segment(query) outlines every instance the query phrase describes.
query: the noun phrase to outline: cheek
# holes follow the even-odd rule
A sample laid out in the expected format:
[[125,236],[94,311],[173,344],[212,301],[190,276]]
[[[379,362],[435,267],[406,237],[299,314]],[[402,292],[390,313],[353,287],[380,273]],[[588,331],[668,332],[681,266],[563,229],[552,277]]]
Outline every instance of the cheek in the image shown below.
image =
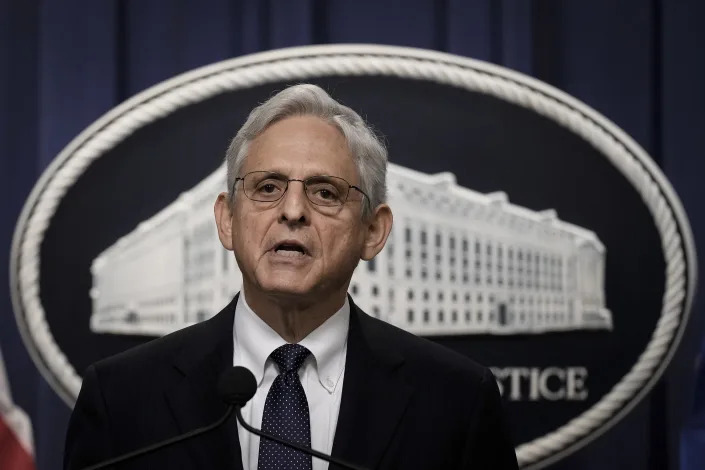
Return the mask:
[[266,232],[263,218],[250,215],[241,217],[234,221],[233,232],[233,244],[236,248],[241,256],[250,253],[254,254],[258,251],[257,249],[263,240]]
[[321,237],[324,250],[324,257],[330,261],[336,263],[341,263],[351,259],[357,261],[361,253],[361,238],[359,235],[359,228],[347,224],[339,227],[332,227],[325,231],[321,232]]

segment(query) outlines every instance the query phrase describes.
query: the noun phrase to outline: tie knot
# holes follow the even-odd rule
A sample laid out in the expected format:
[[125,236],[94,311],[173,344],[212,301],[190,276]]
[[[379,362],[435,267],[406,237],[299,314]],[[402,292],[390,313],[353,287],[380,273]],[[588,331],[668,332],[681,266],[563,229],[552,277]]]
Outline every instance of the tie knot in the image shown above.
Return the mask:
[[292,372],[297,372],[305,360],[310,355],[310,351],[305,347],[298,344],[285,344],[272,352],[271,356],[277,365],[281,374]]

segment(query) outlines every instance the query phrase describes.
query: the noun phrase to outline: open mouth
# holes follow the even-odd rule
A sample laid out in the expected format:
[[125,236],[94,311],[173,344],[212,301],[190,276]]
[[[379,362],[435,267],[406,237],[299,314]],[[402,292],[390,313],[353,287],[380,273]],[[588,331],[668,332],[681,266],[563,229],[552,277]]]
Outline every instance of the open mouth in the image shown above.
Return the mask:
[[295,242],[287,241],[288,242],[283,242],[275,246],[274,252],[279,255],[289,257],[301,257],[307,254],[307,252],[304,246],[300,244]]

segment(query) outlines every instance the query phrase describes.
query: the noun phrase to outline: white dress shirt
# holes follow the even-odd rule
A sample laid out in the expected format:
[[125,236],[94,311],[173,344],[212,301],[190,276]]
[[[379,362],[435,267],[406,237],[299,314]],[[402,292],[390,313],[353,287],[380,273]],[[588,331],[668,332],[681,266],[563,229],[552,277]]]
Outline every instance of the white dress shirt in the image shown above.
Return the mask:
[[[343,307],[316,329],[298,343],[308,349],[311,353],[299,370],[299,376],[309,404],[312,449],[331,454],[341,401],[349,325],[350,308],[347,296]],[[279,372],[277,366],[269,356],[274,350],[287,342],[251,310],[242,291],[236,306],[233,333],[234,354],[233,361],[234,366],[243,366],[252,371],[257,382],[256,395],[241,409],[244,420],[257,428],[261,428],[264,405],[269,389]],[[260,438],[246,430],[238,423],[238,432],[244,470],[257,470]],[[312,457],[312,470],[328,470],[328,462]]]

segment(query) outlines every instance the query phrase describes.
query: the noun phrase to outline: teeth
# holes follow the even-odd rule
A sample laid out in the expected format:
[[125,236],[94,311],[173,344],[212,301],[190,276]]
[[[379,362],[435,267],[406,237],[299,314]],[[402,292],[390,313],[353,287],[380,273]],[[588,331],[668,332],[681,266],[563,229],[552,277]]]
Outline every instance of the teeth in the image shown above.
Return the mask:
[[304,256],[304,253],[300,251],[296,251],[283,249],[278,249],[280,250],[276,250],[276,253],[281,256],[290,257],[300,257]]
[[295,251],[304,253],[305,250],[301,247],[296,245],[281,245],[274,250],[277,251]]

